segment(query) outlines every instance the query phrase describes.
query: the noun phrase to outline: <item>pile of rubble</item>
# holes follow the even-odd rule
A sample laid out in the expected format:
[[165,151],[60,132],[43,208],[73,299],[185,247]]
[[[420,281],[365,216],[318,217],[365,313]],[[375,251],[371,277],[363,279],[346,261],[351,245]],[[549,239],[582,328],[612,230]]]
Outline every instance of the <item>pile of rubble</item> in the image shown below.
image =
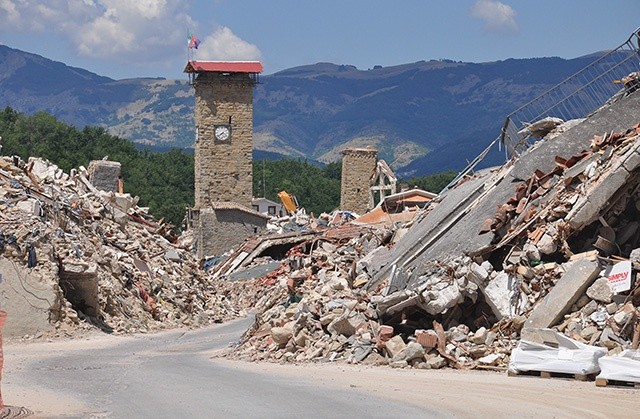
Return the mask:
[[[494,232],[495,248],[511,247],[503,262],[505,283],[510,282],[509,291],[514,315],[528,314],[527,328],[545,328],[553,326],[573,339],[606,347],[613,354],[620,352],[631,343],[639,313],[636,308],[640,300],[640,287],[632,285],[633,272],[640,268],[640,232],[637,220],[640,198],[639,154],[640,124],[622,132],[613,132],[595,136],[591,144],[591,149],[567,159],[556,158],[557,168],[549,173],[538,172],[517,186],[514,197],[499,208],[495,218],[487,220],[482,230]],[[570,278],[573,284],[566,286],[564,281],[556,285],[557,279]],[[567,261],[561,265],[555,261]]]
[[[248,238],[239,248],[202,263],[193,258],[193,240],[188,231],[178,238],[169,226],[152,218],[129,194],[99,191],[90,183],[84,167],[68,175],[42,159],[0,158],[0,251],[0,264],[9,259],[12,266],[47,284],[53,296],[45,311],[57,329],[84,325],[83,319],[110,332],[142,332],[178,326],[202,326],[256,311],[255,323],[225,355],[242,359],[287,362],[337,361],[420,368],[476,368],[506,370],[521,341],[547,343],[549,327],[580,343],[614,355],[640,345],[640,287],[634,277],[640,268],[640,125],[580,141],[580,130],[594,125],[589,118],[570,129],[554,120],[545,136],[526,155],[499,168],[466,179],[435,199],[430,196],[416,209],[390,214],[383,207],[361,217],[343,210],[315,217],[302,212],[270,221],[270,234]],[[572,155],[568,158],[558,157],[558,143]]]
[[[353,363],[389,364],[394,367],[439,368],[446,366],[505,370],[509,366],[511,353],[521,339],[537,341],[537,331],[551,327],[582,343],[604,347],[611,356],[639,343],[640,289],[631,278],[640,267],[640,226],[636,220],[640,207],[640,125],[627,130],[594,137],[590,149],[567,159],[556,157],[554,169],[548,172],[534,171],[531,177],[516,184],[511,198],[498,207],[494,217],[477,223],[477,234],[491,235],[490,244],[466,255],[419,261],[417,257],[403,265],[391,263],[390,271],[381,281],[375,266],[396,243],[395,235],[409,225],[419,225],[441,201],[436,200],[410,223],[391,227],[371,226],[368,231],[354,230],[349,238],[337,241],[329,239],[335,227],[327,226],[304,239],[305,245],[296,245],[277,268],[262,278],[245,280],[240,292],[252,293],[260,287],[261,297],[253,301],[259,311],[252,329],[225,355],[250,360],[269,360],[281,362],[342,361]],[[498,179],[513,169],[512,162],[489,175]],[[628,285],[619,287],[620,277]]]
[[[510,332],[511,324],[494,325],[488,319],[472,331],[462,321],[484,319],[491,308],[484,302],[475,303],[479,298],[478,282],[483,279],[470,258],[459,258],[448,264],[435,263],[425,282],[415,290],[408,290],[383,296],[388,289],[370,290],[366,287],[369,281],[368,265],[378,250],[392,245],[405,230],[428,213],[428,209],[416,213],[414,219],[389,226],[383,224],[356,225],[340,211],[320,215],[318,224],[312,217],[309,223],[299,225],[306,235],[290,236],[298,239],[281,261],[267,257],[257,258],[246,264],[247,255],[266,248],[256,243],[238,249],[209,272],[213,281],[226,288],[224,294],[238,306],[259,310],[255,322],[238,344],[227,351],[225,356],[250,360],[269,360],[282,362],[337,361],[389,364],[398,367],[412,365],[422,368],[440,368],[450,364],[459,367],[489,367],[503,360],[515,343]],[[411,306],[407,301],[418,304],[423,312],[410,315],[403,308]],[[260,266],[272,266],[268,274],[256,278],[255,274]],[[284,240],[285,235],[276,235],[271,239],[280,246]],[[440,321],[450,326],[446,332]]]
[[[190,249],[191,243],[184,237],[179,240],[172,232],[172,226],[153,219],[146,208],[136,206],[138,199],[128,194],[98,191],[89,181],[87,171],[82,167],[67,174],[44,159],[30,158],[27,163],[16,157],[1,157],[0,162],[0,259],[16,273],[20,286],[6,285],[15,288],[46,290],[39,300],[47,302],[40,313],[32,312],[32,316],[43,315],[53,327],[50,334],[71,334],[79,329],[97,326],[108,332],[143,332],[179,326],[198,326],[226,320],[242,314],[217,294]],[[12,322],[29,321],[13,317]]]
[[[250,281],[241,288],[252,294],[256,286],[268,287],[263,297],[254,303],[263,310],[256,316],[256,323],[246,333],[241,343],[227,352],[227,356],[250,360],[268,360],[284,362],[323,361],[344,361],[352,363],[389,364],[394,367],[440,368],[449,364],[458,367],[487,367],[509,360],[507,356],[515,342],[511,335],[512,324],[499,324],[492,328],[489,323],[473,330],[460,321],[462,316],[476,319],[491,309],[481,304],[474,308],[473,303],[478,297],[478,285],[466,278],[474,276],[464,263],[471,263],[470,259],[459,260],[450,265],[433,265],[433,275],[417,290],[383,297],[381,292],[370,292],[363,286],[367,283],[366,260],[356,249],[361,248],[367,236],[360,236],[339,244],[321,240],[309,254],[301,253],[299,247],[292,250],[280,269],[265,277]],[[407,301],[419,301],[424,312],[417,316],[410,316],[402,310]],[[396,314],[401,314],[402,319],[397,321],[392,317]],[[439,320],[450,326],[446,332]]]

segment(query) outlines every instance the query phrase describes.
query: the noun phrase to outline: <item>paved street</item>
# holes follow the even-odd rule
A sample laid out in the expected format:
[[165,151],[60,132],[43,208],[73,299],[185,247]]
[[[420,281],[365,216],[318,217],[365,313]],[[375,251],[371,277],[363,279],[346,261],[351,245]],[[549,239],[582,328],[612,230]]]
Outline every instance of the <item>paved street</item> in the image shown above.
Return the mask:
[[398,369],[337,363],[289,365],[232,361],[214,356],[216,352],[237,339],[250,323],[250,318],[193,331],[171,331],[148,335],[122,336],[96,334],[80,339],[30,343],[12,342],[4,345],[5,361],[2,380],[2,396],[7,405],[28,407],[39,418],[348,418],[518,417],[525,418],[568,417],[581,418],[635,417],[640,409],[639,390],[627,387],[596,387],[594,383],[559,378],[509,377],[504,373],[480,371]]
[[313,377],[293,379],[280,376],[230,368],[233,362],[211,359],[213,353],[239,337],[250,321],[246,319],[197,331],[174,331],[133,337],[101,336],[97,342],[85,339],[75,342],[63,342],[5,345],[5,369],[2,384],[5,403],[12,406],[38,389],[50,395],[33,404],[19,403],[37,413],[37,417],[191,418],[244,417],[416,417],[424,414],[424,410],[413,406],[365,396],[356,389],[344,390],[314,383]]

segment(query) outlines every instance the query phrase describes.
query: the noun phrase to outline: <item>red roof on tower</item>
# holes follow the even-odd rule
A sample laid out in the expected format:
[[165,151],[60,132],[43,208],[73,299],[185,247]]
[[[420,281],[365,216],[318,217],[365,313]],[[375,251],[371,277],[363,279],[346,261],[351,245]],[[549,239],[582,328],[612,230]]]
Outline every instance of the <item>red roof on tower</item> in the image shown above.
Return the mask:
[[185,73],[215,72],[236,73],[260,73],[263,71],[263,67],[261,63],[257,61],[189,61],[184,70]]

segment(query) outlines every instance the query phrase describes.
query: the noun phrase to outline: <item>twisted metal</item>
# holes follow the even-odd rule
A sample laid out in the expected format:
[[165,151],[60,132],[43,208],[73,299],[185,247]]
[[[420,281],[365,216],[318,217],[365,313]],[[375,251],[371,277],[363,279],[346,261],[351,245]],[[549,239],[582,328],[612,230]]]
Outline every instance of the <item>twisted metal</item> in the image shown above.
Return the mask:
[[[472,172],[496,144],[505,146],[506,161],[518,157],[534,143],[536,138],[527,128],[536,122],[549,118],[567,121],[579,118],[585,118],[603,106],[612,102],[629,92],[628,86],[620,87],[626,76],[640,71],[640,26],[629,37],[626,41],[616,48],[603,55],[581,70],[567,78],[509,114],[506,118],[499,136],[479,155],[460,172],[440,193],[444,193],[466,175]],[[633,88],[639,88],[637,83]]]

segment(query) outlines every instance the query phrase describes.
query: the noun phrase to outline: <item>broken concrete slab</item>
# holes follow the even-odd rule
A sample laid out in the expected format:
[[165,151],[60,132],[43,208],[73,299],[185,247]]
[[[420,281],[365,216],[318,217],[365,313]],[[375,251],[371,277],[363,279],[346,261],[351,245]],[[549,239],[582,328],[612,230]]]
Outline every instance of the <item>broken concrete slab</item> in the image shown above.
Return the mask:
[[580,297],[599,275],[601,268],[599,263],[583,259],[574,262],[568,267],[566,272],[558,281],[549,294],[536,306],[525,324],[525,328],[547,328],[555,325],[562,317]]
[[229,275],[227,279],[230,281],[242,281],[255,278],[259,278],[267,275],[277,270],[281,266],[282,262],[280,261],[275,261],[266,263],[255,266],[245,269],[236,271]]
[[[640,95],[633,94],[608,106],[605,111],[595,113],[580,123],[550,141],[544,141],[530,149],[519,158],[511,168],[502,168],[500,176],[496,175],[464,183],[457,188],[451,189],[441,196],[440,201],[424,219],[407,233],[391,251],[388,257],[379,261],[370,287],[377,285],[378,281],[388,279],[390,266],[396,265],[405,269],[417,269],[431,260],[442,258],[452,254],[474,254],[490,247],[491,235],[479,235],[482,220],[494,217],[496,208],[508,200],[513,193],[509,186],[529,178],[536,172],[551,173],[556,167],[555,156],[571,157],[589,148],[592,136],[603,132],[626,129],[637,122],[637,111],[640,107]],[[598,204],[592,204],[585,208],[579,223],[582,225],[596,215],[602,200],[595,196],[591,200],[597,200]],[[617,183],[626,176],[619,173],[615,179]]]
[[509,318],[514,314],[511,305],[511,280],[509,274],[503,271],[499,273],[485,285],[479,286],[480,290],[484,296],[486,301],[498,319]]
[[4,256],[0,256],[0,293],[2,297],[0,305],[8,314],[7,320],[2,333],[5,338],[21,337],[25,335],[35,335],[39,333],[47,333],[53,331],[53,326],[49,321],[51,313],[60,302],[56,293],[49,282],[44,279],[37,273],[27,269]]
[[412,261],[442,235],[447,230],[443,226],[454,224],[464,211],[483,191],[486,178],[478,176],[466,182],[459,187],[448,191],[431,210],[428,217],[424,218],[412,227],[396,244],[386,255],[383,254],[371,261],[369,273],[375,279],[368,284],[370,288],[387,279],[393,266],[401,266]]
[[597,184],[591,186],[590,190],[573,207],[566,217],[572,228],[577,230],[591,223],[597,219],[602,210],[608,202],[611,196],[625,184],[630,175],[624,168],[620,169],[602,177]]

